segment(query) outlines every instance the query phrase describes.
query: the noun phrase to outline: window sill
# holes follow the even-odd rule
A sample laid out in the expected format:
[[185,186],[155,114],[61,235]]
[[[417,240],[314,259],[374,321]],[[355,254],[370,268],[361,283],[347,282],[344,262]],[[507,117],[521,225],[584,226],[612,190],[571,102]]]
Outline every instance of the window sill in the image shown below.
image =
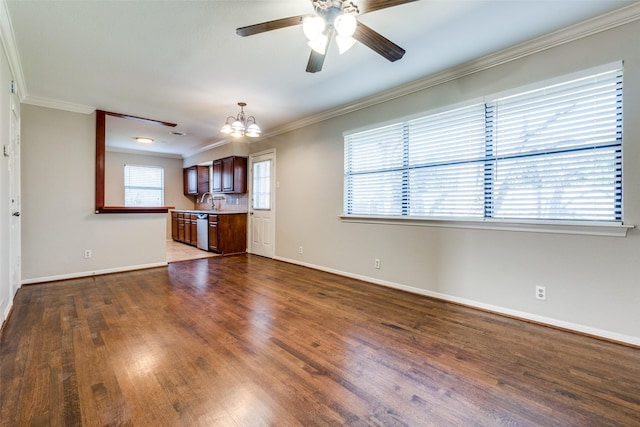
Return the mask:
[[525,232],[585,235],[616,237],[626,237],[629,229],[635,228],[635,225],[625,225],[618,223],[584,222],[576,221],[534,221],[498,220],[440,219],[415,217],[411,218],[388,216],[370,216],[344,215],[338,217],[345,222],[376,224],[435,227],[456,228]]
[[101,207],[96,207],[95,214],[116,213],[168,213],[169,210],[174,208],[174,206],[148,207],[136,207],[114,206],[105,206]]

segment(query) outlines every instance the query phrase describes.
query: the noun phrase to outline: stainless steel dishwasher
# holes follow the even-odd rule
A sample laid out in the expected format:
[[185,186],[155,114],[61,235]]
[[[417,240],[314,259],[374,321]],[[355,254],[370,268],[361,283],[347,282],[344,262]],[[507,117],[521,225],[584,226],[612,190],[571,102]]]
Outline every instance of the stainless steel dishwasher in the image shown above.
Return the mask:
[[209,247],[208,240],[208,214],[204,213],[197,213],[197,247],[203,250],[208,251]]

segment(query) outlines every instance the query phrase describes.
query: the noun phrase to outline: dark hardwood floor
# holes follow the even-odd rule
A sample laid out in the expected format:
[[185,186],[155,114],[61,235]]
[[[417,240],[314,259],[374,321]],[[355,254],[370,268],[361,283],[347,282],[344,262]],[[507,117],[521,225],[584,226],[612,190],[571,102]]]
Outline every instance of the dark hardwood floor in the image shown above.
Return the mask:
[[487,313],[293,265],[248,255],[181,262],[161,268],[21,287],[0,343],[0,421],[3,426],[297,426],[329,425],[378,426],[539,426],[640,426],[640,350]]

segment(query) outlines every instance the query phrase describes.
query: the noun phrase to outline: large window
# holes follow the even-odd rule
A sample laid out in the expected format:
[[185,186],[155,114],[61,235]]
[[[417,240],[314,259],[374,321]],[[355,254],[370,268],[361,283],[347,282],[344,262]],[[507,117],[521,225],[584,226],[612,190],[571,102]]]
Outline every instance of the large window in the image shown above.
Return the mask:
[[128,207],[142,206],[147,207],[164,206],[164,171],[163,167],[149,166],[124,165],[124,205]]
[[442,218],[591,221],[622,222],[622,67],[618,64],[557,83],[541,85],[486,99],[481,102],[377,128],[345,134],[344,211],[347,216],[382,216],[420,218]]

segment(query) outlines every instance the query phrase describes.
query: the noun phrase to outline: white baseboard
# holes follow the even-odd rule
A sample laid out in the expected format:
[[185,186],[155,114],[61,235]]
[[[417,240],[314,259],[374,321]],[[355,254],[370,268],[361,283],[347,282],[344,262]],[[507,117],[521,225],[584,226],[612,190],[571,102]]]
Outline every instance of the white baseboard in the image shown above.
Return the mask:
[[158,267],[167,266],[167,262],[156,263],[137,265],[92,271],[81,272],[69,274],[41,277],[29,279],[24,279],[20,282],[23,285],[47,282],[72,279],[76,278],[87,277],[106,274],[129,271]]
[[281,257],[273,257],[277,260],[339,275],[360,280],[387,287],[455,303],[487,311],[551,326],[613,341],[629,344],[640,347],[640,337],[635,337],[604,330],[529,313],[458,297],[413,287],[334,269],[303,262],[298,260]]

